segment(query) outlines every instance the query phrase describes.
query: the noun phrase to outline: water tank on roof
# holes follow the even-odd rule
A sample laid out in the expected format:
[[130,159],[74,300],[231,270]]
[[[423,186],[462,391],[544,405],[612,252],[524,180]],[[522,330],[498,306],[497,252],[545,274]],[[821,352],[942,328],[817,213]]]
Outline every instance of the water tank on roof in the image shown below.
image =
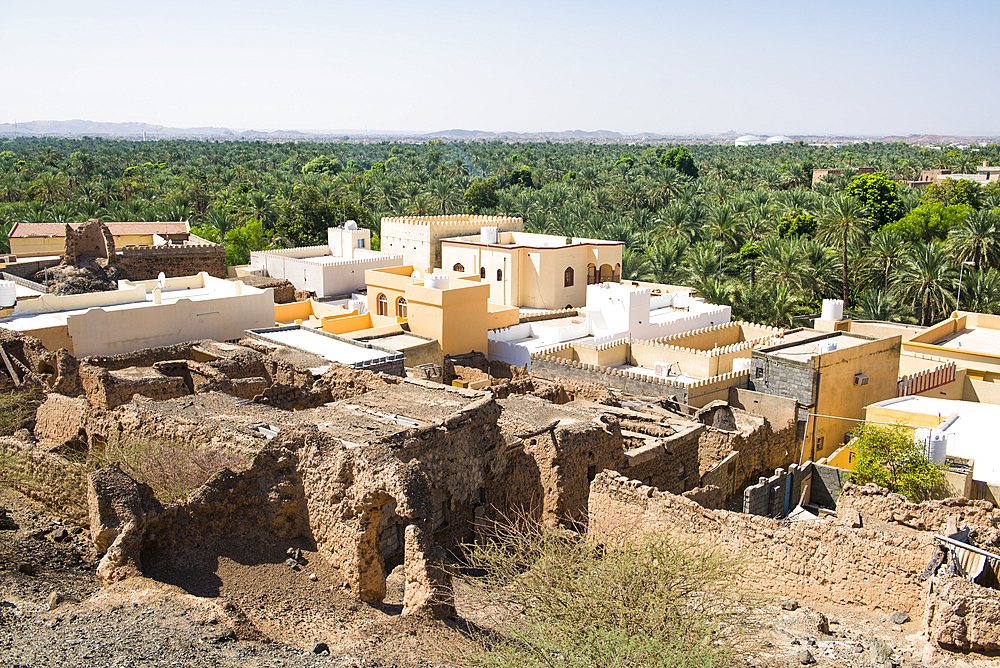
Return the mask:
[[946,458],[948,439],[946,433],[936,429],[931,431],[927,443],[927,456],[930,461],[936,464],[943,464]]
[[446,274],[428,274],[425,279],[424,282],[425,287],[441,290],[446,290],[450,288],[450,277]]
[[822,303],[822,308],[821,317],[823,320],[836,321],[843,319],[844,305],[844,301],[835,299],[824,299]]
[[358,230],[358,224],[353,220],[349,220],[344,223],[344,230]]
[[13,308],[16,303],[16,285],[13,281],[0,280],[0,308]]
[[499,234],[497,226],[481,226],[480,241],[482,243],[495,244],[499,242],[498,238]]

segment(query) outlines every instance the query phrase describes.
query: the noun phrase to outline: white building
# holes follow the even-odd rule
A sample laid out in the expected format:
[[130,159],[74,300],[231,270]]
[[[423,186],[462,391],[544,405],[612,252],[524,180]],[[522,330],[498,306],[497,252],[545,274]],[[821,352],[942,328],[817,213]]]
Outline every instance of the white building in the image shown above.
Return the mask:
[[317,298],[327,298],[351,293],[365,288],[365,270],[403,265],[403,255],[370,250],[370,230],[359,227],[354,221],[347,221],[342,227],[328,228],[328,245],[251,252],[249,271],[268,277],[285,279],[291,282],[297,289],[314,293]]
[[170,345],[200,339],[234,341],[243,337],[245,330],[274,325],[273,290],[253,288],[238,281],[219,280],[203,272],[194,276],[168,278],[163,281],[119,281],[119,290],[72,295],[45,294],[35,299],[18,302],[14,314],[0,320],[0,327],[37,337],[50,350],[65,348],[77,357],[120,354],[151,347]]
[[692,289],[654,294],[650,288],[640,288],[618,283],[601,283],[587,287],[587,306],[579,311],[579,315],[525,323],[490,331],[488,335],[488,356],[490,360],[501,360],[520,367],[530,366],[530,356],[567,342],[576,341],[600,344],[627,338],[645,340],[663,337],[730,322],[731,318],[731,306],[706,303],[703,299],[691,297]]

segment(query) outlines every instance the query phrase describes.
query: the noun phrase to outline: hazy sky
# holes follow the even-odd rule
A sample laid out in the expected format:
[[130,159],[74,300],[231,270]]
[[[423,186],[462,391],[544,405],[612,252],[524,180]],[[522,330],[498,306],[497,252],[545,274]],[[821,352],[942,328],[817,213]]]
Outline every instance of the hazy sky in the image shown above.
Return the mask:
[[1000,134],[1000,4],[995,0],[896,0],[617,2],[466,2],[354,0],[350,2],[256,1],[142,2],[0,0],[0,122],[76,118],[109,122],[138,121],[179,127],[214,126],[247,129],[349,129],[429,131],[457,128],[499,131],[614,130],[621,132],[743,132],[795,134]]

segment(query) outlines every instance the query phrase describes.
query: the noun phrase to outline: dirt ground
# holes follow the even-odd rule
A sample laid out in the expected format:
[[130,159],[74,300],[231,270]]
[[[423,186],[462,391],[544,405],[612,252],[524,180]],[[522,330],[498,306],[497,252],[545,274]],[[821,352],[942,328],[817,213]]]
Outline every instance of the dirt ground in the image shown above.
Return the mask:
[[[460,657],[471,645],[467,631],[492,625],[489,610],[472,604],[467,583],[456,580],[459,621],[446,623],[427,618],[401,616],[404,579],[401,566],[389,576],[386,603],[376,607],[354,600],[339,573],[314,552],[301,551],[298,568],[287,565],[287,550],[300,545],[237,545],[210,566],[179,572],[151,572],[157,579],[135,578],[102,589],[95,575],[97,557],[85,528],[66,525],[36,503],[11,490],[0,488],[0,503],[18,528],[0,529],[0,667],[123,666],[355,666],[397,668],[464,665]],[[844,667],[884,666],[953,668],[999,666],[999,659],[947,653],[927,645],[918,619],[897,625],[887,620],[890,613],[812,603],[759,599],[747,617],[750,631],[744,660],[748,667],[801,666],[807,651],[817,666]],[[69,599],[49,609],[52,592],[60,592]],[[314,640],[327,644],[329,653],[312,653]]]

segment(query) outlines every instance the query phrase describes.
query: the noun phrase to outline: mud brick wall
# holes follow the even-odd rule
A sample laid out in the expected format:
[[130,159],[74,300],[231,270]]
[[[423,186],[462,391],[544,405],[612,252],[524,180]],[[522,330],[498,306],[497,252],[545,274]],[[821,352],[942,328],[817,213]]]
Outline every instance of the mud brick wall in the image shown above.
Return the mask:
[[940,531],[946,524],[949,518],[954,516],[958,518],[959,526],[971,525],[1000,531],[1000,511],[992,503],[982,500],[971,500],[963,497],[914,503],[899,495],[873,484],[861,486],[847,483],[837,501],[837,510],[853,508],[861,514],[874,517],[882,521],[926,531]]
[[117,263],[133,281],[156,279],[161,271],[169,277],[191,276],[203,271],[217,278],[227,279],[227,272],[224,247],[217,245],[203,245],[205,246],[149,248],[123,248],[118,257]]
[[786,523],[766,517],[704,508],[693,501],[634,482],[612,471],[599,474],[591,485],[589,529],[596,540],[612,544],[648,532],[675,536],[711,547],[715,552],[733,557],[733,567],[740,569],[739,580],[747,587],[765,593],[887,610],[905,610],[915,616],[923,607],[924,591],[918,577],[935,549],[931,534],[898,527],[854,529],[830,522],[806,522]]
[[[627,468],[621,470],[630,478],[643,481],[659,490],[679,494],[697,487],[700,483],[699,467],[699,448],[700,438],[706,427],[698,425],[683,430],[659,443],[640,447],[630,446],[626,440],[626,452]],[[622,428],[627,430],[638,428],[623,421]]]

